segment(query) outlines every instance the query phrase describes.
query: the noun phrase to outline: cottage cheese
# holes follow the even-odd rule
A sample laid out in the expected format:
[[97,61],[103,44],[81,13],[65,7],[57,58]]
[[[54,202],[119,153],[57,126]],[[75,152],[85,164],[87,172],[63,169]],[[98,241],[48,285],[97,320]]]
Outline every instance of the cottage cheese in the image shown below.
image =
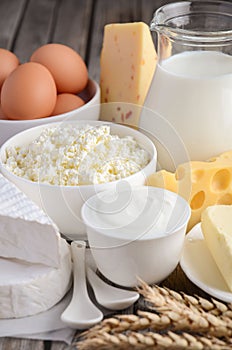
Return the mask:
[[55,185],[76,186],[74,185],[96,184],[109,182],[121,179],[131,175],[139,171],[146,166],[150,159],[148,152],[140,147],[134,138],[129,136],[121,138],[119,136],[110,134],[110,126],[104,125],[97,127],[93,127],[88,125],[81,128],[76,127],[71,123],[61,127],[53,127],[44,129],[38,138],[25,147],[12,147],[7,149],[7,154],[6,165],[7,169],[16,175],[35,182],[41,182]]

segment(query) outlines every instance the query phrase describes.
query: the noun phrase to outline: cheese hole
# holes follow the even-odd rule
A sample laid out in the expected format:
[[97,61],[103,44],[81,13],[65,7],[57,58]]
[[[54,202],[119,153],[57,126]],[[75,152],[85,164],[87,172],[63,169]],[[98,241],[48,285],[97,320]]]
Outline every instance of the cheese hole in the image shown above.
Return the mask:
[[228,193],[224,195],[218,199],[217,204],[224,205],[222,204],[227,205],[231,205],[232,203],[232,195]]
[[203,206],[205,199],[205,192],[203,191],[199,191],[201,192],[196,193],[192,199],[190,205],[191,209],[194,210],[201,208]]
[[216,192],[219,192],[225,190],[229,185],[231,180],[231,176],[230,172],[226,169],[222,169],[215,173],[215,174],[212,179],[211,185],[211,189]]
[[201,179],[204,175],[204,170],[195,170],[194,172],[193,170],[192,176],[192,180],[193,182],[197,182],[201,180]]

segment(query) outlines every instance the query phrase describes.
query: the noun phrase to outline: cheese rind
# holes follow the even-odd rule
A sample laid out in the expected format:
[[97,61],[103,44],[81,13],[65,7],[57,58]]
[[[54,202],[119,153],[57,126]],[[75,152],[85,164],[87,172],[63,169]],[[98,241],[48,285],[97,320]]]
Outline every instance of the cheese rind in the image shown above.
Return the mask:
[[0,174],[0,257],[10,258],[14,258],[33,263],[40,263],[49,266],[58,267],[60,263],[59,247],[61,238],[57,228],[50,218],[30,200],[13,184]]
[[213,258],[217,265],[229,288],[232,293],[232,205],[216,205],[214,206],[210,206],[202,212],[201,224],[202,230],[206,244],[210,251]]
[[135,22],[133,23],[119,23],[109,24],[105,26],[104,31],[103,45],[102,49],[100,62],[101,70],[100,82],[101,92],[101,112],[100,119],[134,126],[138,126],[141,107],[144,103],[156,66],[157,56],[149,28],[144,22]]
[[175,173],[173,173],[163,170],[153,174],[147,179],[147,185],[158,187],[165,188],[177,193],[183,197],[189,202],[191,209],[191,217],[188,224],[188,231],[196,224],[201,221],[201,215],[203,210],[209,206],[217,204],[224,204],[228,205],[232,204],[232,151],[229,151],[222,154],[209,161],[191,161],[178,166]]
[[54,268],[39,264],[31,264],[27,262],[14,259],[7,259],[1,258],[0,261],[0,318],[16,318],[30,316],[44,311],[50,308],[60,301],[69,289],[71,285],[72,268],[70,248],[66,241],[62,239],[60,243],[61,262],[59,268]]

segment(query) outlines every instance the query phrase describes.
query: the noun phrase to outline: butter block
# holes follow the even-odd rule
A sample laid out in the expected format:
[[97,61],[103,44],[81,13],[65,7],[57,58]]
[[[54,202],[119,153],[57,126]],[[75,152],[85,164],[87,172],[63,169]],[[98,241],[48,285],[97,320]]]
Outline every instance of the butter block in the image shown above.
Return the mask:
[[106,25],[104,29],[103,45],[101,53],[100,64],[101,72],[100,76],[101,98],[101,112],[100,119],[133,126],[138,126],[141,109],[146,97],[156,66],[157,56],[150,31],[148,25],[142,22],[133,22],[131,23],[118,23]]
[[191,209],[191,217],[188,224],[188,231],[196,224],[201,221],[201,215],[203,210],[209,206],[217,204],[226,205],[232,204],[232,151],[228,151],[207,161],[192,161],[179,165],[174,173],[162,170],[151,175],[147,180],[146,184],[152,186],[165,188],[177,193],[183,197],[189,202]]
[[202,230],[206,244],[210,251],[213,258],[217,265],[229,288],[232,293],[232,205],[216,205],[214,206],[210,206],[202,212],[201,223]]
[[53,267],[58,267],[60,263],[60,243],[62,239],[56,226],[49,217],[30,200],[13,184],[0,174],[0,257],[9,258],[14,258],[33,263],[38,263]]

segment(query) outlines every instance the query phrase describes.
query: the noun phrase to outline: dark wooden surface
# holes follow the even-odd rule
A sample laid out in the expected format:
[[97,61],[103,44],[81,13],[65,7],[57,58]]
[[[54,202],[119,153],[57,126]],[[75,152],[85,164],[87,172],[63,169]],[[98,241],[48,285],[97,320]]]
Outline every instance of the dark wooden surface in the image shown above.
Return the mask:
[[[0,47],[9,49],[16,53],[22,63],[28,60],[30,56],[35,49],[43,44],[50,42],[62,43],[70,46],[77,51],[78,51],[88,65],[89,76],[99,81],[100,69],[99,60],[102,43],[104,25],[108,23],[119,22],[142,21],[149,23],[155,10],[165,3],[172,2],[167,0],[119,0],[115,1],[107,0],[0,0]],[[0,338],[0,350],[58,350],[75,348],[60,342],[55,342],[5,338]],[[187,279],[179,266],[163,284],[178,291],[182,290],[190,294],[198,293],[204,296],[204,294]],[[133,307],[125,311],[129,313],[134,312]],[[134,307],[138,308],[141,302],[141,300]]]

